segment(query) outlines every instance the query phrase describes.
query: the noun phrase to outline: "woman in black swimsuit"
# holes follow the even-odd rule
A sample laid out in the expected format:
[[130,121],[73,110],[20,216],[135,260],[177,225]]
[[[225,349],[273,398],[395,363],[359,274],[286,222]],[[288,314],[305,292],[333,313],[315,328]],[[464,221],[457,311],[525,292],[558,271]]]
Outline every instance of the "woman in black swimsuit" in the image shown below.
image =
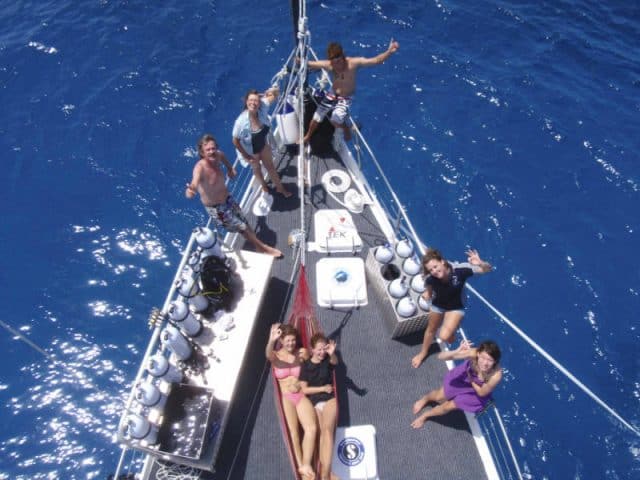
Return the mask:
[[245,97],[244,104],[245,108],[235,121],[232,140],[240,156],[251,165],[254,175],[260,184],[264,192],[268,192],[267,184],[262,174],[261,164],[263,164],[276,187],[276,191],[286,197],[292,196],[290,192],[285,189],[274,166],[271,148],[268,142],[268,137],[270,128],[267,107],[277,96],[277,89],[269,89],[261,99],[257,90],[250,90]]

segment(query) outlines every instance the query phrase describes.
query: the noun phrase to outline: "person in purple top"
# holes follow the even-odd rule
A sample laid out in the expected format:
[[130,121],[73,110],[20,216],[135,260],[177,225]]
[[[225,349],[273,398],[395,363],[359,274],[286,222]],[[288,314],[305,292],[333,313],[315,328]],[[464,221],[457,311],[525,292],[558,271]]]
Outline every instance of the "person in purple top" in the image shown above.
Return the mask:
[[502,369],[499,364],[501,353],[497,344],[492,341],[484,341],[476,348],[472,348],[472,344],[465,339],[456,350],[441,352],[437,357],[443,360],[449,360],[466,359],[463,363],[456,366],[445,375],[442,387],[432,391],[417,400],[413,406],[413,412],[416,416],[430,403],[436,403],[437,405],[416,418],[410,425],[415,429],[421,428],[428,419],[432,417],[443,415],[453,410],[459,409],[466,412],[477,413],[483,410],[492,399],[491,394],[502,378]]
[[439,338],[451,344],[455,338],[455,333],[465,314],[462,298],[462,293],[466,280],[473,275],[486,273],[492,270],[492,265],[481,259],[477,250],[471,249],[467,251],[468,263],[451,263],[444,259],[438,250],[429,248],[423,257],[422,262],[423,269],[427,276],[425,280],[426,289],[422,296],[426,301],[431,302],[431,306],[420,352],[412,358],[412,368],[418,368],[427,356],[429,348],[434,339],[436,332],[440,328]]

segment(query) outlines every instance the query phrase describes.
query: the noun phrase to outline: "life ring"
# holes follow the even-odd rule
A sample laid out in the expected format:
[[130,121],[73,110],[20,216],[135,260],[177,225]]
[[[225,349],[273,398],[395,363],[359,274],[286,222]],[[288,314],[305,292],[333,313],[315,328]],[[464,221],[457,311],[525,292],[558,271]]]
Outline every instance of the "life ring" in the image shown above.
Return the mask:
[[347,172],[343,170],[337,169],[333,169],[324,173],[321,178],[321,182],[324,187],[328,192],[333,193],[342,193],[346,192],[349,188],[351,183],[351,179]]

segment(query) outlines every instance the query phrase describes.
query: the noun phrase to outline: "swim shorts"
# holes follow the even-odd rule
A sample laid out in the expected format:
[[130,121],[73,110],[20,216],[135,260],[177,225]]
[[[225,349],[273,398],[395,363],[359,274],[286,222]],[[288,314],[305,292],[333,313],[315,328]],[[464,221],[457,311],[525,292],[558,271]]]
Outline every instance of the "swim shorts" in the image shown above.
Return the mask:
[[334,124],[345,124],[352,101],[351,97],[345,97],[337,96],[329,92],[325,92],[318,104],[315,112],[313,118],[316,122],[320,123],[331,109],[333,109],[330,119]]
[[436,306],[432,304],[430,307],[430,311],[436,313],[443,314],[447,312],[457,312],[462,316],[464,317],[465,313],[465,309],[444,309]]
[[248,223],[242,212],[240,207],[230,194],[224,203],[213,206],[204,206],[207,212],[218,226],[224,227],[228,232],[244,232],[248,227]]

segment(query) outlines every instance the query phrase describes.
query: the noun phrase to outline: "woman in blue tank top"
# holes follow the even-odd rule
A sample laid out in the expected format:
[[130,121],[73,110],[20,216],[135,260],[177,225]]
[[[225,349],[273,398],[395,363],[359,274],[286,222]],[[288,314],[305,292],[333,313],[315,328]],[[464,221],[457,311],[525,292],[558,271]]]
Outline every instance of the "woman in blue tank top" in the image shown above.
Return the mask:
[[290,197],[292,195],[283,185],[274,165],[271,147],[269,143],[270,129],[270,121],[267,111],[268,107],[278,95],[276,87],[268,90],[262,97],[256,90],[249,90],[244,99],[244,110],[237,118],[234,124],[232,135],[232,141],[236,148],[240,162],[245,166],[249,164],[253,170],[254,175],[260,184],[264,192],[268,192],[268,186],[262,174],[261,163],[265,166],[268,174],[275,185],[276,191],[286,197]]

